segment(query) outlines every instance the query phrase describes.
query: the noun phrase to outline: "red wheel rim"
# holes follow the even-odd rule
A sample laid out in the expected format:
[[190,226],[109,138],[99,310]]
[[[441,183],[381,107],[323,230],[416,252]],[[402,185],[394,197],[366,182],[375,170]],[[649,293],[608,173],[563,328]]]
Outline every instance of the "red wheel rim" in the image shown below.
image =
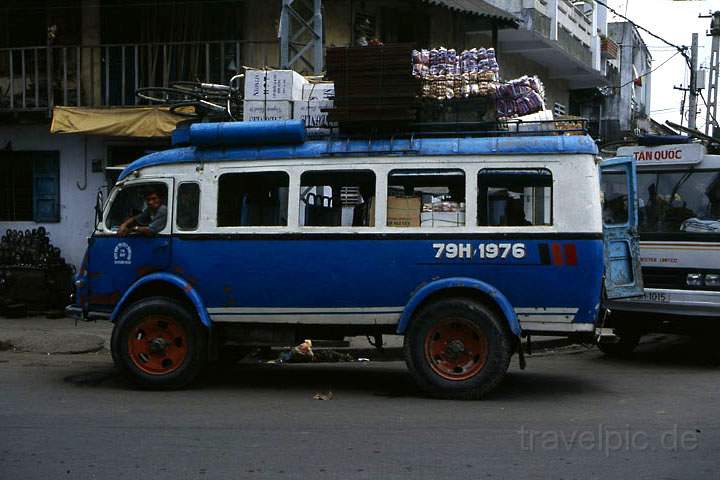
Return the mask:
[[144,373],[155,375],[169,374],[180,367],[188,354],[187,334],[183,326],[170,317],[162,315],[153,315],[144,318],[139,324],[132,328],[128,338],[128,354],[134,365]]
[[447,319],[437,322],[429,331],[425,340],[425,352],[426,358],[433,371],[445,379],[456,381],[466,380],[474,376],[483,369],[486,363],[488,354],[488,344],[486,335],[473,322],[463,319]]

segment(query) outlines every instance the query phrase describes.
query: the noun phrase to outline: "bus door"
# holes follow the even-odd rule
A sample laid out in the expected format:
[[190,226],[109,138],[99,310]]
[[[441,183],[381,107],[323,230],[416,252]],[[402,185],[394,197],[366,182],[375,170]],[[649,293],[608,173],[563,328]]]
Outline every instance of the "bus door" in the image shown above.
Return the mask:
[[[171,211],[170,204],[173,185],[173,179],[160,179],[131,183],[117,189],[110,198],[103,221],[89,241],[88,254],[88,296],[90,311],[109,311],[120,299],[123,293],[140,277],[152,272],[168,269],[171,258]],[[146,207],[144,198],[149,189],[158,193],[168,212],[165,227],[155,236],[145,236],[133,233],[121,237],[117,235],[118,228],[126,220],[141,213]]]
[[608,299],[635,297],[643,295],[643,286],[640,261],[638,229],[638,213],[636,164],[633,157],[616,157],[602,162],[600,166],[601,187],[603,195],[602,209],[605,267],[605,290]]

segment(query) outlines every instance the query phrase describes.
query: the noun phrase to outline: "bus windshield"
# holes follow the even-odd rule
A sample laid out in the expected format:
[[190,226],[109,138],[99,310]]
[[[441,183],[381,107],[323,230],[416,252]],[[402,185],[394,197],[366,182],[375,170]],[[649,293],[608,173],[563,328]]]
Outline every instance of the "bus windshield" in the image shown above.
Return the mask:
[[720,170],[690,170],[686,171],[638,171],[639,228],[640,233],[693,233],[720,233]]

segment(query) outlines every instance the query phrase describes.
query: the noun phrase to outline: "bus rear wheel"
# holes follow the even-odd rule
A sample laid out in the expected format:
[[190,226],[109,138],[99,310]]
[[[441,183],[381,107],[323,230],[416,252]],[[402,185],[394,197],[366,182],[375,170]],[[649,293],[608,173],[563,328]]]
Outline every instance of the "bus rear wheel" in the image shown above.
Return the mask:
[[142,387],[164,389],[183,387],[193,381],[203,368],[207,358],[207,346],[205,329],[198,322],[193,314],[186,307],[171,299],[162,297],[154,297],[135,302],[121,314],[114,327],[111,342],[113,360],[125,377],[133,383]]
[[479,399],[492,390],[503,378],[508,368],[512,352],[512,344],[506,329],[498,315],[485,305],[467,298],[450,298],[434,302],[421,310],[413,320],[406,334],[405,343],[405,357],[410,373],[422,390],[434,397],[452,399]]

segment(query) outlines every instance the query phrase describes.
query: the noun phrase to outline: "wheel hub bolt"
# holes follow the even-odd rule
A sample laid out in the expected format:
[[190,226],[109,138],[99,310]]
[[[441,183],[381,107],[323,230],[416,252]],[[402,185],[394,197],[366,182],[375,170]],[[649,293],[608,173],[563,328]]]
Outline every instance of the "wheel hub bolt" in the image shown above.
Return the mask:
[[459,355],[465,351],[464,343],[459,339],[454,339],[448,342],[447,348],[447,352],[449,356],[455,357]]
[[150,346],[150,353],[161,353],[165,351],[169,344],[165,339],[161,337],[157,337],[151,341]]

